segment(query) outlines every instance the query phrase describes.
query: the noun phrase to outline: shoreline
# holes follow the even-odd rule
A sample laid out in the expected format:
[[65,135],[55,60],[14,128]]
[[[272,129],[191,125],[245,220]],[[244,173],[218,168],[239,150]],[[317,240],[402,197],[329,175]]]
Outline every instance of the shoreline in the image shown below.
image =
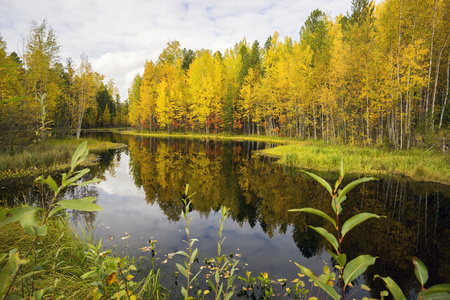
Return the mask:
[[305,141],[286,138],[255,136],[245,136],[193,134],[176,133],[171,135],[167,133],[159,133],[111,130],[111,132],[127,135],[149,137],[172,138],[181,138],[226,141],[250,141],[280,144],[273,148],[255,151],[259,155],[268,156],[278,158],[280,164],[310,171],[331,172],[339,172],[341,159],[344,158],[344,167],[347,174],[357,174],[367,176],[401,176],[417,182],[429,182],[450,185],[450,155],[434,151],[414,148],[406,150],[389,150],[372,147],[345,146],[339,145],[328,145],[321,141]]

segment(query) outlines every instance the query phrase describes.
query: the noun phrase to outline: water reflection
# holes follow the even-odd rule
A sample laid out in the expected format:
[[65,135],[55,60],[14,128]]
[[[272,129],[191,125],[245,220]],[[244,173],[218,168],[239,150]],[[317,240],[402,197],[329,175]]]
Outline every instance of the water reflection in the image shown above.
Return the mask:
[[[200,241],[197,245],[204,258],[216,255],[217,236],[221,206],[230,207],[231,219],[225,223],[224,235],[226,239],[224,251],[242,254],[240,271],[252,270],[255,277],[261,271],[268,271],[271,277],[293,279],[298,271],[293,260],[321,273],[324,259],[330,266],[334,265],[326,251],[329,247],[320,236],[306,225],[320,226],[334,230],[318,216],[287,212],[291,208],[312,207],[331,213],[330,201],[324,188],[296,170],[282,167],[266,158],[253,155],[251,151],[266,146],[262,143],[201,141],[197,140],[143,138],[114,135],[105,138],[128,144],[128,149],[104,151],[100,155],[100,163],[92,168],[91,175],[105,179],[99,184],[68,190],[64,198],[96,195],[105,211],[97,214],[74,214],[78,220],[85,220],[96,228],[96,237],[102,237],[108,247],[119,245],[118,250],[126,243],[130,254],[143,256],[139,250],[149,238],[158,240],[159,253],[171,253],[185,248],[184,222],[180,219],[183,206],[181,200],[186,184],[190,184],[190,191],[194,192],[191,231]],[[358,283],[367,282],[373,288],[372,297],[378,297],[380,289],[385,289],[381,282],[371,282],[374,275],[390,276],[397,281],[407,294],[414,294],[418,287],[414,275],[411,261],[413,256],[417,256],[426,263],[430,272],[429,285],[450,281],[449,229],[450,191],[448,186],[410,182],[391,178],[366,183],[350,192],[344,205],[343,218],[365,211],[387,216],[387,219],[371,219],[348,234],[343,246],[349,260],[361,254],[369,254],[379,257],[375,265],[369,268],[363,278],[357,279]],[[0,197],[13,201],[10,195],[19,193],[25,199],[41,199],[39,188],[26,189],[27,184],[10,182],[1,191]],[[320,174],[334,181],[333,175]],[[160,265],[170,272],[171,266]]]

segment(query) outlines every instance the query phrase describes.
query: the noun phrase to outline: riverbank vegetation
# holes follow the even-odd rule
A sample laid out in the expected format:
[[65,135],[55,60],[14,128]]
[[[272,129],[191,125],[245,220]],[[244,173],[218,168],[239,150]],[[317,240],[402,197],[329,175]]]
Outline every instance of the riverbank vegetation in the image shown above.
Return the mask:
[[280,158],[280,162],[284,164],[310,170],[338,172],[339,168],[339,162],[343,158],[346,164],[348,173],[354,173],[366,175],[382,176],[387,175],[397,175],[406,176],[416,181],[433,182],[446,184],[450,184],[450,157],[444,153],[423,149],[413,149],[398,151],[368,147],[337,146],[325,145],[322,143],[302,143],[297,142],[291,144],[268,149],[261,151],[262,154],[275,156]]
[[228,140],[239,141],[253,141],[279,145],[257,152],[258,154],[280,158],[279,162],[284,165],[297,167],[303,169],[330,172],[338,172],[341,159],[345,161],[348,173],[379,176],[392,175],[406,176],[416,181],[432,182],[450,184],[450,156],[439,149],[427,149],[413,148],[406,150],[397,150],[384,147],[371,147],[328,144],[319,140],[300,141],[294,138],[278,137],[235,135],[224,133],[213,134],[191,133],[186,134],[174,132],[170,134],[163,132],[134,131],[124,130],[120,134],[167,138],[181,138],[224,141]]
[[[125,145],[88,138],[89,139],[49,139],[45,141],[30,145],[23,149],[17,150],[13,152],[9,151],[0,152],[0,179],[30,175],[34,176],[43,172],[67,168],[71,156],[78,145],[85,141],[89,141],[89,148],[91,151],[108,149],[120,147],[124,147]],[[93,163],[96,156],[91,154],[86,163]]]

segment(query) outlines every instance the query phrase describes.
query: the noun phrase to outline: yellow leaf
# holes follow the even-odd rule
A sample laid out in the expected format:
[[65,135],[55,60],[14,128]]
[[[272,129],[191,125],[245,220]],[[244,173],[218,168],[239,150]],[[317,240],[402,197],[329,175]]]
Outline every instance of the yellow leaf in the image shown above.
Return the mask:
[[109,285],[111,285],[116,279],[116,272],[111,273],[106,279],[105,282]]
[[127,275],[126,279],[129,280],[133,279],[135,277],[132,275]]

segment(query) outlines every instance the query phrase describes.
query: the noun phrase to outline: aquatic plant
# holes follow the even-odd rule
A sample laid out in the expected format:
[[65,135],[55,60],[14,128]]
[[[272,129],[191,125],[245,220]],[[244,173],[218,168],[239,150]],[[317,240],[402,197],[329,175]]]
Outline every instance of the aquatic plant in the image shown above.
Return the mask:
[[[375,263],[376,258],[369,255],[360,255],[347,263],[347,257],[341,247],[344,236],[352,229],[368,219],[382,217],[375,214],[364,212],[351,217],[340,226],[340,221],[339,216],[342,211],[342,204],[346,199],[346,194],[359,184],[376,179],[374,178],[361,178],[350,183],[341,190],[339,188],[345,174],[342,160],[341,159],[340,178],[336,181],[334,191],[331,187],[324,179],[315,174],[303,171],[322,185],[329,193],[331,197],[331,205],[335,214],[336,215],[330,216],[318,209],[310,208],[290,209],[291,212],[303,212],[315,214],[330,222],[336,230],[337,237],[324,228],[320,227],[309,226],[321,235],[331,244],[335,251],[327,251],[334,259],[337,264],[335,267],[339,270],[339,282],[341,289],[341,295],[338,294],[334,288],[334,274],[330,273],[328,267],[326,266],[323,274],[317,275],[307,268],[295,263],[300,269],[303,274],[307,276],[321,289],[335,300],[345,299],[345,289],[357,278],[367,270],[367,268]],[[418,295],[418,299],[422,300],[427,299],[450,299],[450,284],[438,284],[427,289],[424,287],[428,279],[428,272],[426,266],[416,257],[412,260],[415,268],[415,274],[421,286],[421,291]],[[395,300],[405,300],[406,298],[398,285],[389,277],[382,277],[376,274],[374,278],[381,278],[385,283]],[[382,291],[380,295],[382,299],[389,294],[387,291]],[[361,288],[371,290],[368,286],[362,285]]]
[[341,161],[340,176],[336,182],[333,190],[329,183],[319,176],[305,171],[304,172],[325,187],[331,197],[331,205],[335,214],[331,216],[320,210],[313,208],[290,209],[291,212],[302,212],[311,213],[319,216],[332,224],[336,231],[336,236],[322,227],[309,226],[327,240],[333,248],[334,252],[329,250],[327,251],[334,259],[337,263],[336,268],[339,268],[339,282],[341,289],[341,297],[336,291],[333,286],[332,277],[323,274],[319,276],[315,274],[309,269],[297,263],[295,263],[300,269],[302,273],[309,277],[313,282],[334,299],[337,300],[341,298],[345,299],[345,289],[360,275],[365,272],[367,268],[375,263],[376,258],[369,255],[361,255],[348,262],[346,254],[342,251],[342,243],[344,238],[351,229],[363,222],[372,218],[380,218],[380,216],[372,213],[361,213],[353,216],[344,222],[339,218],[342,211],[342,204],[346,199],[346,195],[356,186],[364,182],[375,180],[375,178],[361,178],[350,183],[341,190],[339,187],[345,175],[344,171],[343,160]]

